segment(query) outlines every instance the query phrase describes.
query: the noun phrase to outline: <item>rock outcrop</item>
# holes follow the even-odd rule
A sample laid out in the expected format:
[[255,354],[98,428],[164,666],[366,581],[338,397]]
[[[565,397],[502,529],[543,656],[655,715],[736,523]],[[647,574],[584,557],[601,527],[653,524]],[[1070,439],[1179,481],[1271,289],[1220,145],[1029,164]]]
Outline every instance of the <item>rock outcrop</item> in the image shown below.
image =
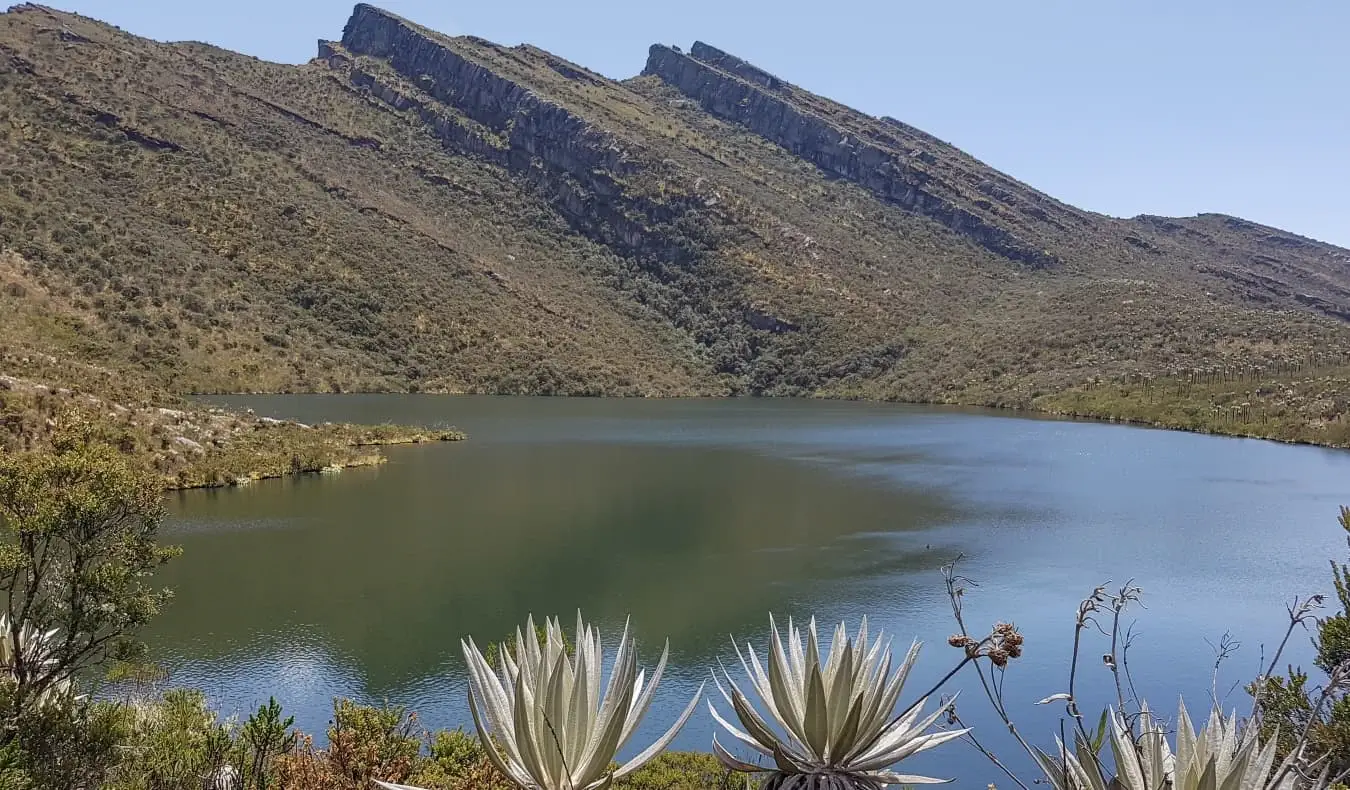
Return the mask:
[[[346,71],[351,82],[397,110],[415,110],[448,147],[458,152],[484,158],[530,179],[577,229],[624,254],[653,255],[669,261],[687,263],[692,251],[688,239],[676,240],[652,229],[673,226],[689,211],[706,209],[700,200],[676,196],[658,202],[624,184],[640,172],[650,174],[651,162],[635,162],[621,142],[572,112],[478,62],[456,46],[456,42],[373,6],[359,3],[346,26],[341,43],[321,42],[320,55],[334,68]],[[463,40],[476,46],[495,47],[487,42],[472,38]]]
[[[933,152],[916,148],[902,149],[899,141],[875,129],[882,124],[920,136],[924,143],[946,145],[891,118],[879,122],[830,102],[832,112],[844,115],[844,123],[821,116],[797,101],[804,95],[784,81],[736,57],[698,41],[687,54],[663,45],[652,45],[644,74],[657,76],[719,118],[739,124],[835,176],[857,183],[885,200],[931,218],[997,254],[1038,268],[1056,265],[1056,257],[998,221],[991,210],[980,208],[977,195],[966,201],[960,200],[961,186],[938,178],[930,167],[938,161]],[[977,179],[986,196],[1012,198],[1012,191],[986,178]]]
[[[352,83],[399,110],[413,109],[454,150],[488,159],[530,177],[578,229],[626,254],[647,254],[687,262],[690,244],[650,232],[658,226],[672,226],[691,211],[707,214],[707,202],[690,195],[654,201],[626,183],[639,172],[660,181],[680,180],[678,174],[661,172],[661,162],[639,152],[562,106],[475,58],[472,49],[496,46],[472,37],[453,40],[370,5],[359,4],[352,14],[340,43],[320,42],[320,55],[331,67],[347,72]],[[936,221],[1001,256],[1036,267],[1054,266],[1058,259],[996,214],[1014,215],[1026,206],[980,207],[991,197],[1012,204],[1017,184],[980,175],[973,190],[935,178],[933,146],[946,145],[893,119],[890,133],[841,127],[799,106],[797,90],[784,81],[736,57],[698,41],[689,54],[655,45],[644,74],[656,74],[718,117],[735,121],[839,177],[854,181],[887,200]],[[572,80],[590,76],[550,56],[547,67]],[[904,145],[899,132],[925,144],[925,151]]]

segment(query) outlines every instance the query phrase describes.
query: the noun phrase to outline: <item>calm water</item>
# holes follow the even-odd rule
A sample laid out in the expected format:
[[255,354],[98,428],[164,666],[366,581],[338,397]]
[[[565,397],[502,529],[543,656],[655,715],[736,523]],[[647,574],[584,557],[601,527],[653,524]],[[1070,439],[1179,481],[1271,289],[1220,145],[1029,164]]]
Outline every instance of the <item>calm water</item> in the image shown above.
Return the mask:
[[[383,468],[171,497],[171,538],[187,550],[164,574],[179,595],[150,636],[154,653],[180,683],[204,688],[219,707],[240,713],[275,694],[309,731],[322,733],[335,695],[405,704],[432,726],[469,726],[459,639],[499,639],[527,614],[561,614],[568,629],[578,607],[613,640],[630,613],[649,667],[669,636],[672,662],[645,730],[662,731],[718,660],[732,658],[730,636],[763,644],[769,614],[855,623],[863,613],[906,645],[915,636],[927,643],[904,703],[957,662],[945,639],[953,630],[938,568],[958,553],[979,586],[968,591],[967,614],[975,627],[1013,619],[1027,637],[1026,655],[1008,672],[1007,693],[1024,729],[1048,741],[1057,713],[1030,703],[1063,689],[1075,603],[1098,583],[1134,577],[1147,593],[1132,661],[1144,696],[1171,710],[1180,694],[1202,710],[1210,693],[1214,643],[1227,631],[1243,643],[1216,684],[1227,706],[1246,710],[1246,695],[1229,687],[1255,673],[1262,645],[1278,641],[1288,597],[1329,589],[1327,559],[1346,553],[1335,519],[1339,504],[1350,504],[1350,453],[1122,427],[869,404],[790,401],[637,401],[411,396],[290,396],[229,399],[263,414],[305,420],[454,424],[470,433],[469,442],[393,450]],[[968,745],[953,743],[907,765],[981,787],[999,777]],[[962,715],[1000,755],[1019,763],[970,675],[957,677]],[[712,719],[700,710],[676,743],[677,748],[708,749]],[[1094,659],[1083,672],[1090,698],[1106,703],[1110,676]],[[1307,661],[1306,638],[1297,637],[1294,658]],[[1106,652],[1098,639],[1086,654]]]

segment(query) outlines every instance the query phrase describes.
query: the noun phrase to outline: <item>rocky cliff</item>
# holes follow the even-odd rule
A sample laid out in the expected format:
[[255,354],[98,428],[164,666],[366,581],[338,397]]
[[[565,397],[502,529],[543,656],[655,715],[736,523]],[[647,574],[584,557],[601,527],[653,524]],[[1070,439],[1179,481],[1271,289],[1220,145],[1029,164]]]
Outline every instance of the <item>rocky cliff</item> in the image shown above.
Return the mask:
[[[921,147],[908,146],[885,127],[918,139],[921,133],[891,119],[885,126],[846,108],[833,108],[842,119],[827,118],[793,99],[801,93],[784,81],[744,61],[699,41],[685,54],[663,45],[652,45],[644,74],[654,75],[696,101],[709,113],[743,126],[816,165],[829,174],[855,182],[881,198],[931,218],[1002,256],[1037,267],[1056,265],[1056,257],[1000,222],[999,214],[1021,208],[1013,191],[993,180],[965,173],[965,181],[974,181],[983,195],[965,195],[962,184],[942,178],[934,148],[951,148],[924,134],[918,141]],[[1036,207],[1039,198],[1029,205],[1038,218],[1049,221],[1049,213]]]
[[[668,224],[690,208],[677,202],[659,205],[625,191],[622,181],[640,169],[613,136],[456,50],[453,41],[370,5],[359,4],[347,24],[340,45],[324,42],[320,53],[333,68],[346,73],[353,84],[396,109],[416,111],[452,150],[481,157],[528,177],[551,196],[570,221],[597,238],[630,251],[679,256],[641,226],[637,217]],[[477,45],[491,47],[490,43],[475,39]]]

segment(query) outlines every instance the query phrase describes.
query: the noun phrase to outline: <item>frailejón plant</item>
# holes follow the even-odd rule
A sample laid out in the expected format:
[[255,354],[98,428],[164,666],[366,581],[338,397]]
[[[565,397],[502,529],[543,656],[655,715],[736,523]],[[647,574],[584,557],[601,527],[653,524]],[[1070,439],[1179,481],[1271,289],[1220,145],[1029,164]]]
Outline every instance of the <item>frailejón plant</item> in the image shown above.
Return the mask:
[[771,633],[767,672],[752,647],[735,647],[743,667],[770,717],[765,719],[724,669],[725,687],[719,680],[718,687],[742,726],[732,725],[709,703],[713,717],[734,739],[772,761],[768,767],[736,758],[714,737],[713,750],[729,769],[745,772],[769,772],[764,787],[811,790],[875,790],[886,784],[942,783],[946,780],[900,774],[889,769],[903,759],[964,735],[967,730],[926,733],[946,707],[920,721],[923,698],[892,719],[892,715],[905,681],[918,656],[920,645],[914,642],[898,670],[892,675],[891,649],[879,633],[870,641],[865,617],[855,639],[849,639],[843,623],[836,629],[829,654],[822,665],[814,617],[809,624],[804,648],[800,631],[789,622],[786,648],[771,615]]
[[[31,682],[41,675],[52,670],[55,664],[48,654],[51,641],[58,632],[58,628],[43,632],[28,623],[10,619],[9,613],[0,613],[0,680],[17,684],[23,680]],[[31,701],[35,707],[41,708],[69,695],[74,688],[70,678],[61,678],[43,689]]]
[[1328,786],[1325,775],[1307,775],[1307,767],[1297,771],[1293,754],[1277,766],[1275,762],[1276,739],[1260,744],[1255,726],[1240,730],[1236,717],[1213,712],[1205,727],[1196,733],[1183,702],[1179,707],[1175,754],[1169,746],[1164,725],[1152,716],[1144,704],[1133,729],[1120,713],[1112,711],[1110,737],[1116,776],[1107,780],[1101,758],[1079,738],[1075,755],[1058,740],[1059,755],[1051,755],[1036,749],[1036,758],[1054,790],[1271,790],[1321,790]]
[[[658,755],[684,726],[702,694],[701,687],[672,727],[659,739],[612,772],[609,766],[647,712],[667,661],[669,645],[664,650],[649,683],[637,668],[635,643],[626,624],[607,686],[602,687],[602,650],[599,632],[577,616],[574,656],[569,656],[558,619],[546,619],[546,634],[541,645],[532,617],[515,634],[515,655],[502,650],[500,671],[496,674],[471,638],[461,642],[469,671],[471,714],[484,748],[499,772],[524,790],[597,790],[632,772]],[[407,790],[407,786],[379,783],[390,790]]]

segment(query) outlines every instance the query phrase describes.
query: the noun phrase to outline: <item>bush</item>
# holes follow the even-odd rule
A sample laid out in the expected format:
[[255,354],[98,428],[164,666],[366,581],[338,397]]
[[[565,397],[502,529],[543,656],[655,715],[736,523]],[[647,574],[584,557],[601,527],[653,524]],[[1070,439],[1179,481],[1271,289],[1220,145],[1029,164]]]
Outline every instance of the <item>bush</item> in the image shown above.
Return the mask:
[[[94,440],[89,425],[74,418],[55,437],[50,451],[0,456],[0,598],[7,599],[12,619],[5,617],[2,636],[14,653],[5,673],[10,689],[0,713],[0,746],[14,738],[18,719],[68,688],[77,674],[113,659],[134,655],[140,647],[133,633],[156,615],[170,593],[149,586],[153,572],[177,553],[156,543],[162,514],[161,489],[153,479],[113,448]],[[59,632],[60,638],[46,638],[47,632]]]
[[293,790],[369,790],[374,780],[405,783],[416,767],[421,750],[419,738],[415,736],[416,717],[402,708],[385,705],[378,707],[360,705],[350,700],[340,699],[334,702],[334,715],[328,730],[328,749],[316,749],[310,736],[300,736],[292,752],[277,759],[275,765],[278,785]]
[[[1332,560],[1331,565],[1338,610],[1326,618],[1313,618],[1313,612],[1322,602],[1321,595],[1290,607],[1290,634],[1298,625],[1313,621],[1316,629],[1314,643],[1317,653],[1314,663],[1322,677],[1310,686],[1310,675],[1300,668],[1288,667],[1286,677],[1271,675],[1280,657],[1278,652],[1263,676],[1247,688],[1254,698],[1256,719],[1264,737],[1279,736],[1279,754],[1281,758],[1297,747],[1305,731],[1308,748],[1312,755],[1327,755],[1327,767],[1331,776],[1350,775],[1350,566]],[[1350,508],[1342,507],[1338,521],[1350,542]]]
[[113,715],[121,720],[123,759],[113,772],[113,780],[106,785],[107,790],[140,790],[144,788],[158,790],[198,790],[205,778],[214,774],[239,755],[231,723],[218,721],[216,714],[208,708],[204,695],[199,691],[171,690],[154,702],[111,705]]
[[16,735],[10,742],[0,747],[0,788],[30,788],[37,790],[104,787],[122,756],[123,750],[130,741],[125,719],[118,706],[65,697],[55,704],[24,711],[17,719]]
[[714,755],[695,752],[666,752],[628,776],[614,783],[615,788],[621,790],[710,790],[714,788],[728,789],[741,786],[744,778],[726,770]]
[[417,769],[408,780],[414,786],[437,790],[514,790],[514,785],[501,776],[491,762],[475,735],[458,730],[440,731],[429,737],[429,757],[422,761]]
[[240,736],[241,751],[247,752],[246,771],[242,774],[246,784],[261,790],[265,790],[269,785],[270,770],[274,759],[292,750],[296,742],[296,735],[291,729],[295,717],[282,718],[282,708],[273,697],[269,697],[268,703],[260,707],[243,725]]

